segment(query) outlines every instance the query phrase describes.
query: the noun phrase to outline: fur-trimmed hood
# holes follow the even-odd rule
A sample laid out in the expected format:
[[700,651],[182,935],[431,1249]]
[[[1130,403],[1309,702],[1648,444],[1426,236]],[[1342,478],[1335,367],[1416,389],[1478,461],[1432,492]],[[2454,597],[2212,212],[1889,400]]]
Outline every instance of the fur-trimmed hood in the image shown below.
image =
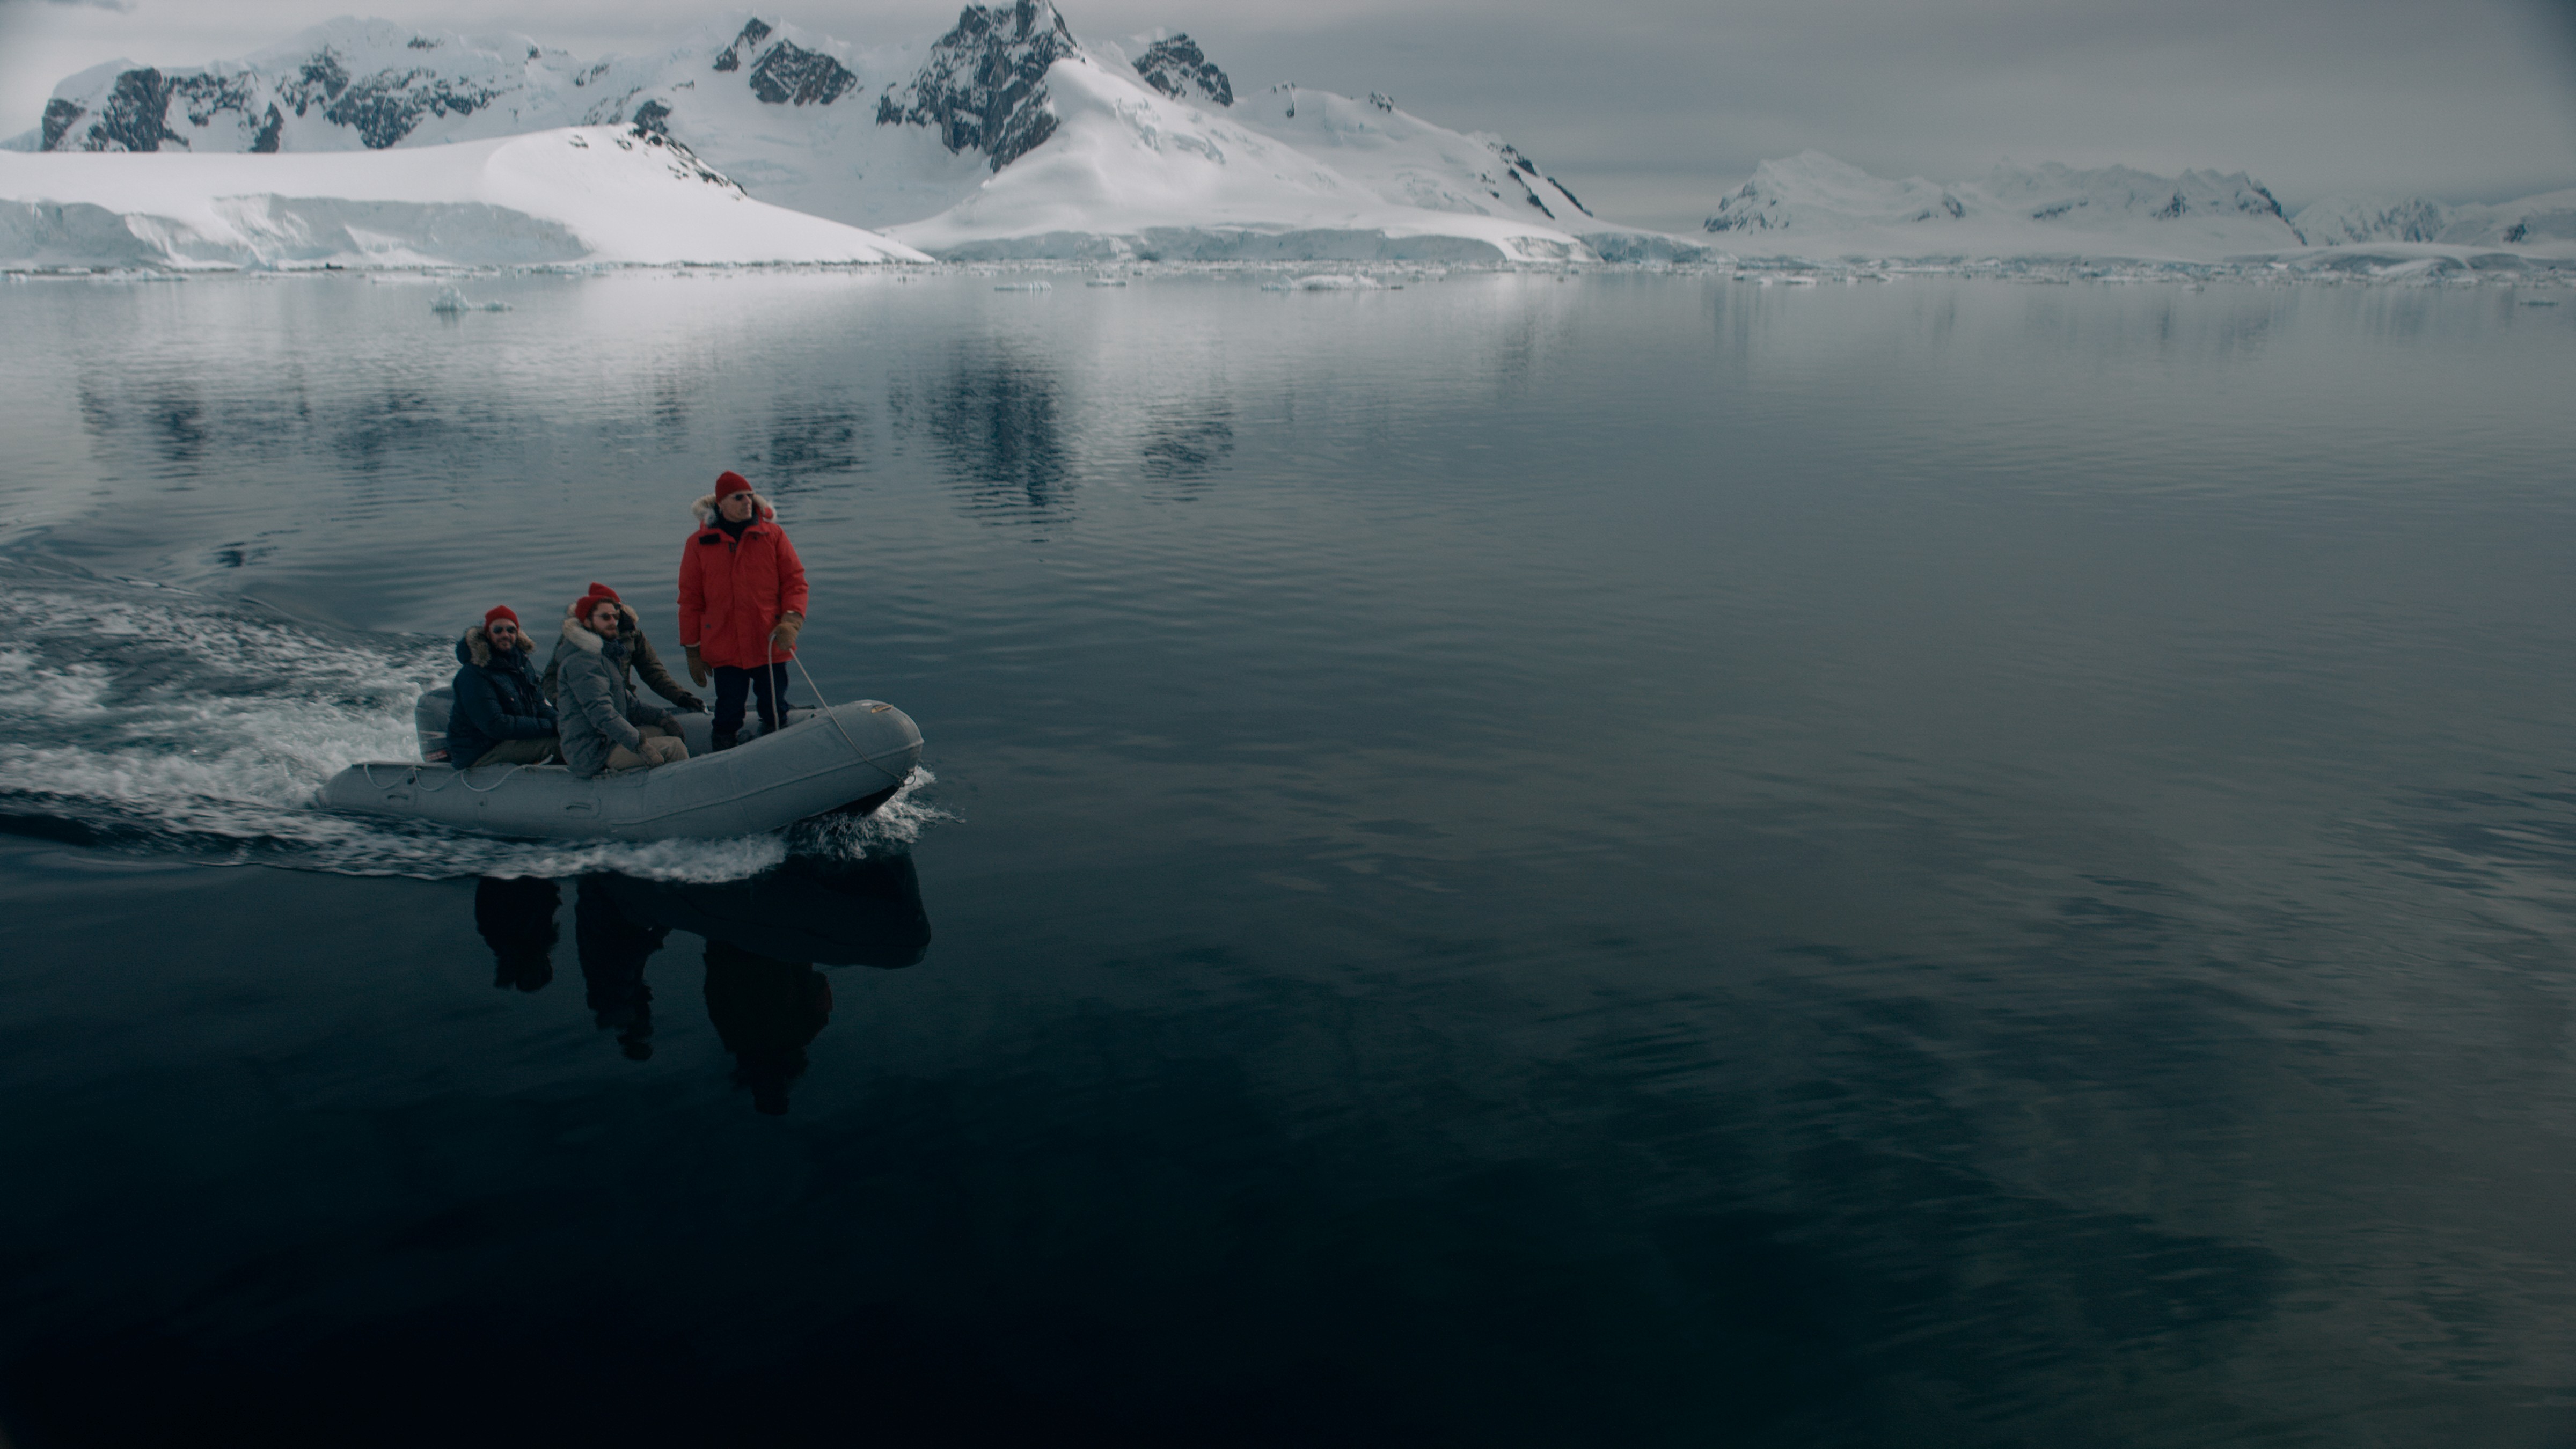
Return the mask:
[[[573,647],[593,655],[603,654],[609,641],[593,631],[577,618],[568,616],[562,627],[562,638]],[[631,626],[636,621],[632,609],[620,604],[623,625]],[[618,641],[620,658],[624,656],[626,635],[622,633]]]
[[[701,527],[711,526],[717,521],[717,494],[711,493],[703,496],[692,505],[692,511],[697,523]],[[763,495],[753,491],[756,507],[755,521],[775,523],[777,517],[774,505]]]
[[[459,661],[480,668],[490,668],[494,661],[494,651],[485,626],[479,623],[468,627],[454,648]],[[522,630],[522,646],[517,652],[523,665],[533,665],[533,644]]]

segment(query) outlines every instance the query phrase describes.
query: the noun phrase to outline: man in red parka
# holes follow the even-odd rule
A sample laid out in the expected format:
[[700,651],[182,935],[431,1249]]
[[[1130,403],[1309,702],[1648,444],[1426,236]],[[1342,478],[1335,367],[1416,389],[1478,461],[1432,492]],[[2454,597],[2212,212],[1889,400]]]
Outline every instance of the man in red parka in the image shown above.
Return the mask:
[[778,729],[786,707],[787,666],[809,602],[804,571],[794,548],[775,520],[775,510],[741,474],[721,473],[716,490],[693,505],[699,525],[685,546],[679,577],[679,630],[692,680],[705,688],[712,668],[714,692],[713,745],[717,751],[733,747],[745,716],[746,692],[757,692],[763,731]]

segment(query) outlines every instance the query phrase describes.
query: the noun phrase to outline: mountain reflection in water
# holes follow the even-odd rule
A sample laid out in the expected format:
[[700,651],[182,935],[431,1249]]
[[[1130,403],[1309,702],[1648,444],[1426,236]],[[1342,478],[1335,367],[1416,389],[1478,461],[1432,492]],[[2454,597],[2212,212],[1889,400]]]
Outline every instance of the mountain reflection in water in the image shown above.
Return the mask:
[[[996,295],[981,276],[631,274],[492,278],[516,310],[443,327],[422,288],[349,279],[34,280],[0,290],[0,921],[0,1432],[19,1445],[1113,1444],[2126,1446],[2576,1444],[2567,1212],[2576,1184],[2576,891],[2568,387],[2576,309],[2503,286],[2020,285],[1923,277],[1811,289],[1621,271],[1567,279],[1466,270],[1383,295],[1266,294],[1253,274],[1159,271],[1128,288]],[[630,591],[671,653],[670,571],[709,479],[755,461],[808,568],[813,691],[897,702],[933,737],[934,790],[850,838],[918,854],[836,876],[786,840],[514,843],[355,823],[308,808],[321,779],[410,746],[412,704],[491,602],[542,628],[593,577]],[[944,901],[937,971],[834,972],[922,957],[921,891]]]
[[[674,928],[706,938],[704,996],[710,1022],[737,1063],[735,1081],[751,1090],[756,1110],[774,1116],[788,1111],[790,1088],[807,1066],[806,1049],[829,1022],[833,1001],[830,983],[815,967],[857,965],[893,970],[919,963],[932,936],[911,859],[896,856],[830,863],[800,856],[760,878],[709,884],[657,881],[612,874],[582,876],[574,889],[574,935],[588,1006],[600,1031],[614,1033],[623,1056],[640,1063],[653,1057],[653,995],[646,968]],[[552,982],[560,888],[548,879],[485,877],[477,882],[474,911],[477,930],[494,954],[496,987],[534,994]]]

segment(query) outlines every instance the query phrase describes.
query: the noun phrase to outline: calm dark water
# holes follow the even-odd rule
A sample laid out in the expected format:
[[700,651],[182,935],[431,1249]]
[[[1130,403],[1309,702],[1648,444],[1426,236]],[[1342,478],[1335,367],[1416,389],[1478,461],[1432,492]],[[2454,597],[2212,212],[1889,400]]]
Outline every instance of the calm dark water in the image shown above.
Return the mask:
[[[1790,290],[1699,277],[1458,275],[1375,293],[1264,293],[1250,275],[1000,294],[992,277],[644,276],[470,282],[512,312],[433,316],[434,288],[322,279],[0,287],[0,912],[0,1421],[13,1443],[741,1443],[2576,1444],[2576,795],[2574,306],[2505,291],[2020,286],[1935,280]],[[726,466],[766,483],[815,578],[806,656],[823,691],[895,700],[924,726],[926,776],[864,832],[594,850],[469,841],[318,816],[305,801],[330,770],[406,748],[409,699],[489,602],[551,619],[595,577],[637,598],[662,641],[687,505]]]

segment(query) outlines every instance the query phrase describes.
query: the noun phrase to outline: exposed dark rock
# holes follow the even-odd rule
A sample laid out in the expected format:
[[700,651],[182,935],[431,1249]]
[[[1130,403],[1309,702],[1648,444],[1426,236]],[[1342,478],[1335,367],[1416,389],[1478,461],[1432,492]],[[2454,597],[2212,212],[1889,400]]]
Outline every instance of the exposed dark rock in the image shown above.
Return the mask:
[[713,64],[713,69],[719,72],[730,73],[740,69],[742,63],[741,52],[746,48],[757,48],[771,32],[771,27],[755,18],[749,20],[733,42],[719,54]]
[[632,118],[633,133],[643,137],[659,136],[667,138],[669,134],[668,121],[673,109],[665,102],[658,100],[647,100],[637,107]]
[[118,75],[95,122],[84,130],[74,129],[88,113],[80,104],[61,97],[48,101],[41,144],[44,150],[158,151],[166,141],[190,148],[190,138],[173,127],[182,114],[194,130],[206,130],[228,114],[252,130],[252,151],[278,150],[282,118],[273,102],[261,107],[256,78],[250,75],[200,72],[171,74],[141,68]]
[[1570,202],[1584,215],[1589,217],[1594,215],[1583,202],[1562,183],[1552,176],[1543,178]]
[[[1710,216],[1703,223],[1704,230],[1713,234],[1736,230],[1767,230],[1770,226],[1770,218],[1759,207],[1761,193],[1755,183],[1749,182],[1738,191],[1720,201],[1718,214]],[[1729,212],[1739,203],[1751,203],[1745,209]]]
[[2157,219],[2176,219],[2190,211],[2182,192],[2178,190],[2171,195],[2170,201],[2150,214]]
[[1045,140],[1057,126],[1042,80],[1054,61],[1073,55],[1077,47],[1068,26],[1047,0],[1020,0],[1008,7],[966,6],[956,26],[935,45],[915,80],[880,97],[877,123],[935,126],[951,153],[973,148],[988,155],[996,172]]
[[156,152],[164,139],[184,142],[184,138],[168,128],[166,118],[171,89],[158,69],[142,68],[120,73],[98,117],[81,137],[77,149],[96,152]]
[[1368,97],[1368,103],[1379,110],[1392,113],[1395,108],[1394,102],[1391,96],[1381,92],[1372,91]]
[[781,40],[760,56],[748,78],[756,99],[768,104],[830,104],[857,86],[857,77],[834,57]]
[[442,43],[434,38],[415,36],[406,41],[407,48],[417,50],[428,50],[437,48]]
[[327,102],[340,95],[349,83],[348,74],[336,54],[326,48],[304,63],[293,82],[281,88],[281,95],[291,101],[299,118],[305,114],[309,106]]
[[206,128],[218,114],[228,111],[245,118],[250,114],[254,99],[252,84],[247,76],[231,76],[201,72],[166,77],[165,85],[172,100],[181,104],[190,122],[198,128]]
[[329,121],[356,129],[363,144],[372,150],[394,146],[427,116],[468,115],[495,99],[496,92],[449,80],[423,68],[402,72],[386,71],[348,85],[323,113]]
[[1231,107],[1234,98],[1229,79],[1221,69],[1205,58],[1200,46],[1185,34],[1154,42],[1135,63],[1137,74],[1152,88],[1175,99]]
[[69,100],[57,97],[49,100],[42,118],[41,149],[49,151],[57,149],[74,124],[87,113],[83,107]]

